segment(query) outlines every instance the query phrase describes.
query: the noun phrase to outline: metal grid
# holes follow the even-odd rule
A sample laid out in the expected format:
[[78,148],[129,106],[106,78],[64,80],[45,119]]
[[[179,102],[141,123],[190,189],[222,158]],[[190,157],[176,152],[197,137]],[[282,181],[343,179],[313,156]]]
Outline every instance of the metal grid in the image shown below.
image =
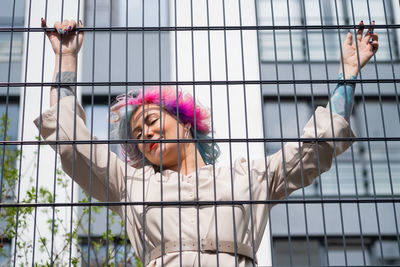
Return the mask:
[[[181,209],[187,206],[196,208],[198,256],[195,264],[201,265],[201,247],[199,220],[200,221],[199,210],[202,206],[214,206],[216,229],[215,238],[218,243],[217,207],[229,205],[232,206],[232,215],[235,221],[235,205],[250,205],[250,231],[253,259],[256,255],[254,229],[253,229],[253,207],[257,205],[267,205],[270,212],[271,205],[283,204],[288,236],[283,237],[288,242],[288,257],[290,267],[298,265],[293,249],[296,246],[292,244],[297,236],[291,236],[290,205],[301,204],[305,220],[305,232],[306,253],[303,256],[308,257],[305,265],[330,265],[330,257],[328,252],[329,243],[332,238],[326,227],[326,207],[330,204],[339,204],[340,233],[335,236],[344,252],[344,265],[352,265],[347,255],[351,255],[347,250],[348,238],[346,234],[344,204],[356,204],[359,229],[359,235],[354,238],[361,239],[362,262],[357,265],[369,265],[373,264],[367,258],[366,254],[371,248],[366,248],[367,239],[378,239],[378,248],[382,261],[373,263],[385,266],[392,263],[384,262],[384,243],[386,240],[394,240],[397,252],[397,261],[400,253],[397,207],[398,210],[399,192],[394,185],[398,184],[397,159],[390,151],[389,143],[396,147],[400,139],[398,132],[386,132],[383,98],[394,103],[397,111],[390,115],[397,118],[394,121],[398,128],[400,122],[400,105],[399,105],[397,85],[400,82],[396,74],[398,68],[398,42],[392,39],[397,38],[399,25],[388,21],[387,10],[390,1],[381,1],[385,18],[374,27],[381,35],[387,34],[389,57],[388,60],[390,75],[383,75],[378,70],[380,61],[374,57],[370,65],[374,67],[374,75],[364,78],[362,71],[357,81],[360,93],[356,98],[364,116],[366,135],[350,138],[300,138],[301,125],[297,111],[298,102],[303,96],[310,102],[313,112],[318,104],[319,99],[328,99],[327,95],[330,95],[330,85],[336,85],[338,79],[330,78],[324,32],[335,31],[340,44],[342,41],[341,30],[356,31],[357,25],[353,1],[346,1],[351,7],[352,20],[345,24],[339,22],[338,1],[334,1],[336,20],[333,25],[307,25],[306,15],[301,25],[291,25],[290,5],[298,2],[305,13],[305,1],[286,1],[288,25],[275,25],[274,5],[276,1],[254,1],[256,25],[242,24],[242,1],[235,2],[238,7],[239,25],[233,26],[226,23],[226,5],[234,3],[221,0],[223,26],[210,25],[209,10],[209,0],[204,1],[207,6],[207,26],[194,26],[194,13],[192,0],[190,3],[190,26],[179,26],[177,15],[177,1],[170,1],[169,5],[174,9],[173,25],[161,26],[161,1],[157,2],[158,26],[146,26],[145,5],[143,0],[141,5],[141,26],[129,26],[129,1],[125,2],[125,26],[113,26],[113,5],[111,1],[109,7],[109,26],[99,27],[96,25],[96,0],[94,0],[93,26],[86,26],[77,30],[92,34],[92,68],[89,71],[92,80],[64,83],[60,81],[45,81],[45,52],[42,57],[41,82],[31,82],[27,79],[30,35],[36,32],[45,36],[45,30],[39,27],[31,27],[31,8],[35,1],[26,1],[28,13],[26,27],[15,27],[14,23],[15,8],[18,1],[13,0],[11,26],[0,28],[1,33],[10,34],[7,78],[0,82],[0,87],[4,88],[5,121],[3,127],[1,193],[11,186],[15,193],[8,196],[0,194],[1,212],[13,212],[13,232],[7,240],[12,245],[5,262],[15,266],[19,261],[18,250],[24,250],[17,238],[22,238],[23,226],[18,221],[27,220],[21,216],[29,214],[33,217],[33,229],[37,228],[36,223],[41,208],[50,208],[51,237],[48,248],[50,265],[57,265],[56,261],[59,254],[55,249],[56,228],[61,224],[56,220],[58,211],[64,207],[69,208],[69,222],[65,221],[66,232],[74,233],[74,207],[87,208],[88,221],[91,222],[93,210],[97,207],[123,206],[125,216],[121,220],[127,223],[127,208],[133,206],[143,207],[143,214],[146,214],[145,208],[150,206],[160,207],[161,218],[161,243],[164,244],[164,231],[168,231],[163,225],[163,211],[165,207],[179,207],[179,218],[176,219],[181,234]],[[197,87],[206,86],[209,87],[211,114],[212,138],[206,140],[195,137],[189,141],[180,139],[159,140],[162,143],[178,142],[180,144],[188,142],[201,143],[201,142],[228,144],[228,149],[230,170],[234,167],[232,148],[237,143],[245,144],[245,156],[249,162],[251,155],[250,144],[264,144],[265,156],[271,152],[266,150],[268,144],[279,144],[279,148],[283,148],[284,144],[292,142],[301,144],[301,142],[353,141],[367,144],[368,161],[372,180],[372,194],[359,195],[355,186],[355,195],[343,196],[340,192],[340,159],[335,158],[333,167],[335,170],[337,186],[339,188],[336,195],[325,197],[321,183],[317,184],[319,195],[317,197],[311,197],[302,188],[300,197],[289,198],[285,188],[285,198],[280,201],[268,198],[264,200],[253,200],[252,190],[249,190],[249,200],[236,200],[234,195],[233,180],[231,180],[231,201],[219,201],[216,197],[215,180],[215,167],[213,164],[214,200],[203,201],[198,199],[199,188],[196,186],[196,199],[192,201],[181,201],[181,174],[178,172],[178,194],[176,201],[163,201],[163,190],[165,190],[162,182],[160,183],[160,201],[145,201],[145,171],[143,168],[143,201],[129,201],[125,192],[125,199],[121,202],[110,201],[109,190],[107,190],[106,201],[98,202],[92,200],[92,176],[89,177],[89,194],[87,201],[76,201],[75,191],[73,182],[70,187],[70,201],[64,202],[56,201],[60,163],[54,155],[53,185],[46,201],[41,201],[39,179],[44,179],[39,174],[41,166],[40,154],[44,146],[51,145],[55,147],[55,155],[60,147],[56,145],[72,145],[75,151],[77,145],[91,144],[90,157],[93,156],[92,148],[94,144],[108,144],[110,157],[111,144],[146,143],[148,140],[112,140],[110,118],[107,123],[107,137],[96,141],[93,136],[90,140],[73,140],[46,141],[39,138],[39,140],[26,140],[22,130],[27,123],[25,120],[26,102],[31,100],[25,98],[26,91],[40,89],[40,110],[43,111],[46,104],[43,99],[48,86],[60,88],[60,86],[88,87],[92,92],[84,95],[91,117],[88,127],[92,133],[94,129],[95,99],[99,97],[95,92],[96,88],[105,87],[105,93],[102,98],[108,108],[112,103],[117,87],[124,89],[126,94],[131,86],[160,86],[160,85],[188,86],[196,99]],[[216,80],[212,77],[211,52],[208,53],[208,66],[209,80],[196,80],[197,71],[195,67],[195,33],[206,32],[208,37],[208,51],[211,50],[210,36],[213,32],[223,32],[224,39],[225,79]],[[175,77],[171,80],[162,80],[161,33],[168,33],[175,38],[173,49],[175,57],[174,62],[178,62],[179,49],[184,49],[184,47],[179,47],[178,33],[189,32],[191,36],[192,80],[180,80],[178,64],[175,64]],[[113,50],[112,34],[117,32],[125,34],[125,55],[129,54],[129,33],[141,34],[141,79],[139,81],[129,79],[130,66],[127,59],[119,64],[125,64],[125,79],[123,81],[115,81],[112,79],[111,61],[112,62]],[[266,61],[258,60],[259,79],[246,79],[243,32],[257,31],[257,47],[259,55],[262,55],[263,34],[272,34],[274,58],[270,62],[274,68],[275,77],[272,79],[263,77],[263,68],[267,68]],[[264,132],[262,137],[252,138],[248,129],[250,114],[247,114],[248,105],[268,106],[271,96],[276,97],[278,107],[279,136],[269,136],[267,126],[263,125]],[[317,237],[326,249],[326,260],[318,264],[313,264],[311,257],[311,241],[316,237],[309,233],[307,210],[313,204],[320,204],[319,206],[322,209],[323,232],[321,236]],[[20,187],[26,178],[22,172],[23,156],[11,158],[11,151],[24,155],[26,146],[37,147],[34,189],[30,200],[25,202],[21,195]],[[134,261],[128,261],[130,251],[125,223],[119,239],[108,234],[112,224],[110,210],[106,209],[106,234],[103,237],[105,247],[105,263],[110,264],[111,259],[117,261],[108,248],[117,243],[122,246],[122,261],[119,262],[124,266],[130,266]],[[374,144],[384,143],[385,162],[389,178],[390,194],[376,194],[374,177]],[[242,86],[245,135],[241,138],[232,137],[231,129],[234,119],[231,117],[232,105],[230,105],[231,91],[230,86]],[[230,79],[228,67],[229,66],[227,34],[238,31],[240,37],[242,79]],[[315,30],[321,31],[324,60],[325,78],[313,78],[309,32]],[[150,80],[145,77],[146,60],[144,51],[146,49],[145,34],[154,33],[158,35],[158,78]],[[20,32],[25,33],[25,64],[21,81],[14,81],[11,79],[14,35]],[[102,33],[108,34],[108,60],[109,66],[106,81],[96,81],[96,35]],[[9,108],[14,97],[11,92],[14,88],[21,88],[20,100],[20,117],[22,127],[18,139],[8,139]],[[290,38],[289,49],[290,53],[289,67],[293,76],[288,79],[280,79],[277,32],[282,31],[288,33]],[[305,57],[303,62],[308,70],[308,77],[299,80],[296,76],[292,34],[294,31],[302,32],[305,45]],[[286,137],[283,131],[283,120],[282,99],[290,102],[296,108],[297,137]],[[367,99],[377,101],[380,110],[380,122],[382,123],[383,136],[374,136],[368,129]],[[362,204],[371,203],[376,215],[377,234],[364,233],[361,214]],[[386,203],[391,205],[395,232],[388,235],[381,228],[380,205]],[[217,112],[227,112],[228,136],[226,138],[215,138],[213,115]],[[92,236],[91,223],[86,224],[88,234],[81,244],[88,246],[85,252],[88,254],[77,260],[81,263],[85,260],[90,267],[91,253],[97,252],[92,243],[99,238]],[[214,86],[223,86],[226,93],[227,110],[214,110],[213,93],[215,89]],[[34,229],[28,263],[36,262],[35,254],[39,253],[43,236],[38,237],[39,234]],[[74,265],[76,260],[73,233],[66,236],[68,265]],[[274,248],[276,240],[282,239],[282,236],[275,235],[273,226],[269,227],[272,264],[282,265],[275,259],[277,252]],[[259,10],[265,4],[270,5],[272,25],[259,25],[260,20],[258,16],[264,12]],[[246,90],[251,85],[260,85],[260,104],[247,99]],[[353,179],[357,176],[355,164],[357,160],[355,157],[354,146],[349,148]],[[7,180],[6,174],[15,163],[16,176],[15,185]],[[310,89],[310,98],[295,90],[305,84]],[[317,1],[320,21],[323,21],[323,6],[321,1]],[[80,0],[77,1],[77,20],[83,17]],[[373,94],[365,92],[364,87],[372,85],[378,90]],[[142,226],[143,226],[142,240],[145,240],[146,216],[143,216]],[[366,20],[372,21],[372,18],[368,0]],[[65,19],[63,7],[68,4],[61,0],[61,20]],[[218,244],[216,250],[217,265],[224,266],[219,257]],[[281,86],[284,92],[288,85],[293,90],[292,94],[281,93]],[[109,184],[109,160],[104,181]],[[268,121],[269,114],[262,113],[262,123]],[[327,93],[321,93],[319,85],[325,86]],[[145,245],[143,246],[142,256],[149,252]],[[74,153],[72,158],[72,176],[74,176]],[[197,164],[196,164],[196,185],[199,183]],[[47,19],[47,1],[44,9],[44,18]],[[46,40],[43,38],[42,52],[46,49]],[[236,231],[233,231],[233,240],[236,243]],[[273,86],[275,89],[272,94],[268,86]],[[393,1],[391,8],[399,9]],[[181,236],[179,236],[180,250],[182,251]],[[234,248],[234,254],[237,259],[237,247]],[[393,87],[384,87],[387,92],[382,89],[386,84]],[[180,262],[182,266],[182,252],[180,254]],[[164,258],[161,257],[161,264],[164,265]],[[127,172],[128,164],[125,164],[125,172]],[[321,170],[317,170],[321,180]],[[163,254],[164,246],[161,246],[161,253]],[[252,182],[248,175],[249,186]],[[125,178],[125,190],[128,190]],[[78,61],[75,67],[79,70]],[[59,110],[56,114],[59,121]],[[74,129],[76,129],[76,121],[74,121]],[[78,97],[75,97],[75,101],[78,102]],[[388,88],[394,91],[388,92]]]

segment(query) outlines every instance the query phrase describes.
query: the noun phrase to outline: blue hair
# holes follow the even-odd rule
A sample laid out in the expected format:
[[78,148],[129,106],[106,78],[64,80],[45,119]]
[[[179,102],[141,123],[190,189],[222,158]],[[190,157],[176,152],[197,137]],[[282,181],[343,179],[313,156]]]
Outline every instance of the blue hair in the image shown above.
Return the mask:
[[[218,145],[214,142],[200,142],[196,144],[198,146],[196,146],[205,164],[214,164],[216,160],[220,155],[220,149]],[[208,140],[206,139],[211,139],[210,136],[205,134],[199,133],[194,134],[192,130],[192,135],[197,137],[199,139],[203,139]]]

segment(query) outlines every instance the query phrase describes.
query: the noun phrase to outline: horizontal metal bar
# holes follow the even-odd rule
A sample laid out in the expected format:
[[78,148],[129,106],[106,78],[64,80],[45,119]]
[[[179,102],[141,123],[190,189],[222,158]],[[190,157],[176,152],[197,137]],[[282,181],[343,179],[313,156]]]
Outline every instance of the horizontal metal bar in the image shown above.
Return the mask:
[[[367,267],[365,266],[372,267],[392,267],[397,265],[384,265],[386,264],[373,265],[367,264],[369,265],[352,265],[354,264],[348,265],[338,265],[336,264],[333,266],[338,267],[349,267],[347,266],[356,267]],[[314,267],[325,267],[329,265],[317,265],[313,263],[311,266]],[[280,267],[292,267],[295,265],[285,265],[279,264]],[[294,266],[299,266],[304,267],[309,266],[311,265],[296,265]],[[306,257],[305,255],[301,255],[301,256]],[[334,265],[330,265],[328,266],[332,266]],[[288,240],[288,238],[285,239]],[[286,257],[288,257],[287,254]],[[291,246],[293,246],[292,244]],[[329,235],[328,236],[329,238]]]
[[[289,102],[295,105],[294,97],[296,97],[297,101],[302,101],[309,102],[312,97],[316,101],[326,101],[327,103],[328,96],[327,94],[321,95],[323,94],[313,95],[302,93],[296,93],[296,95],[292,94],[282,94],[282,91],[279,97],[281,102],[284,101]],[[387,102],[393,102],[396,96],[395,93],[382,95],[376,94],[361,95],[356,92],[355,99],[356,102],[363,101],[379,101],[384,103]],[[264,92],[263,96],[264,104],[267,105],[272,103],[276,103],[278,96],[276,93],[272,93],[268,91],[269,92]],[[84,105],[88,105],[90,98],[91,100],[91,95],[86,94],[82,96]],[[95,95],[95,101],[103,101],[105,96],[99,96]]]
[[[277,65],[290,64],[291,66],[292,62],[295,65],[304,64],[308,64],[308,63],[307,59],[303,58],[299,58],[297,59],[293,59],[293,61],[287,60],[280,60],[276,62],[275,61],[274,59],[262,59],[259,61],[263,64],[274,64],[272,65],[279,64]],[[393,63],[396,64],[396,63],[400,63],[400,59],[395,58],[391,59],[385,58],[387,59],[376,58],[376,62],[380,64],[389,64],[389,65]],[[325,63],[328,64],[336,64],[340,61],[331,59],[332,60],[327,59],[326,61],[316,59],[312,59],[311,61],[313,65],[317,65],[319,64],[324,65]]]
[[138,143],[136,144],[145,143],[214,143],[260,143],[271,142],[269,143],[280,142],[330,142],[367,141],[375,142],[376,141],[400,141],[400,137],[356,137],[338,138],[333,138],[247,138],[221,138],[199,139],[160,139],[150,140],[128,139],[106,140],[70,140],[48,141],[40,141],[36,140],[28,141],[27,140],[21,141],[0,141],[0,145],[61,145],[84,144],[125,144]]
[[[327,102],[328,96],[326,92],[323,94],[318,94],[312,95],[308,93],[296,92],[295,96],[293,93],[289,94],[283,94],[282,91],[279,97],[281,101],[287,101],[291,102],[295,105],[294,98],[296,95],[297,101],[310,101],[311,97],[316,101],[325,101]],[[393,99],[396,97],[395,92],[388,92],[384,95],[375,94],[361,95],[356,92],[355,101],[364,101],[362,100],[371,101],[379,101],[383,102],[388,101],[393,102]],[[108,102],[108,95],[104,94],[100,94],[92,95],[93,94],[83,92],[81,104],[85,106],[91,105],[93,97],[93,103],[106,105]],[[275,103],[278,96],[276,92],[274,93],[269,90],[264,90],[263,95],[263,100],[267,105],[271,103]],[[14,97],[15,101],[13,101],[18,103],[18,97]],[[111,96],[116,97],[116,94]],[[1,102],[1,96],[0,99]]]
[[107,207],[112,206],[170,206],[204,206],[239,205],[246,205],[251,204],[255,205],[278,204],[320,204],[324,203],[328,204],[349,203],[400,203],[400,195],[395,197],[378,197],[380,198],[372,197],[360,198],[356,199],[353,197],[348,198],[340,197],[342,198],[306,199],[269,200],[246,200],[224,201],[151,201],[138,201],[116,202],[86,202],[88,203],[77,202],[35,203],[0,203],[0,208],[25,207],[66,207],[79,206],[83,207],[90,206],[103,206]]
[[[378,240],[381,238],[384,240],[397,240],[397,239],[396,235],[390,234],[381,234],[380,237],[377,233],[376,235],[370,234],[362,234],[363,239],[367,241],[372,242]],[[301,241],[306,239],[307,237],[311,240],[320,240],[324,238],[324,236],[318,234],[312,233],[308,235],[300,234],[294,234],[292,232],[290,236],[292,240],[297,240]],[[356,243],[360,242],[360,233],[359,235],[343,233],[346,237],[346,243]],[[337,239],[339,244],[340,244],[343,237],[343,235],[329,234],[327,234],[327,236],[330,240],[331,243],[333,239]],[[286,240],[288,239],[288,235],[276,234],[274,234],[273,237],[274,240]]]
[[[65,86],[160,86],[164,85],[168,86],[177,85],[222,85],[265,84],[324,84],[329,83],[334,84],[338,83],[338,79],[314,79],[312,80],[240,80],[218,81],[163,81],[135,82],[131,81],[126,82],[122,81],[114,82],[109,82],[105,81],[99,82],[73,82],[69,83],[51,82],[0,82],[0,87],[38,87],[47,86],[58,87],[62,85]],[[400,83],[400,79],[363,79],[361,80],[351,80],[351,83]],[[345,83],[342,79],[341,83]]]
[[[244,31],[252,30],[250,31],[259,30],[304,30],[341,29],[358,29],[360,25],[274,25],[276,26],[268,25],[261,25],[257,26],[185,26],[147,27],[83,27],[74,29],[75,31],[96,32],[106,31],[119,32],[124,32],[128,31],[139,32],[148,31],[150,32],[155,31],[159,32],[184,31],[237,31],[239,30]],[[46,32],[44,31],[56,32],[56,28],[49,28],[33,27],[29,28],[25,27],[1,27],[0,32]],[[377,25],[374,25],[374,29],[396,29],[400,28],[400,24],[381,24]],[[364,28],[368,29],[371,25],[364,25]]]

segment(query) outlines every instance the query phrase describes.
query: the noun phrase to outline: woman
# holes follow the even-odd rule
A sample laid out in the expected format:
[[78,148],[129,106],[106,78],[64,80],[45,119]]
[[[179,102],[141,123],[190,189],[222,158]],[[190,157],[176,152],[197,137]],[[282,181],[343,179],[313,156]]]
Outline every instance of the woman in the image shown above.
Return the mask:
[[[248,205],[250,200],[282,199],[298,188],[308,185],[322,172],[329,170],[334,154],[339,155],[352,144],[348,141],[287,143],[282,150],[264,159],[248,161],[243,158],[237,159],[231,168],[212,166],[219,153],[218,147],[209,144],[186,141],[178,142],[170,140],[182,139],[205,138],[209,132],[209,112],[194,102],[193,97],[178,90],[163,87],[146,89],[136,94],[119,97],[112,110],[115,114],[113,121],[117,126],[118,138],[134,140],[122,145],[127,163],[109,150],[107,144],[58,145],[64,171],[100,201],[121,202],[164,202],[163,208],[158,205],[109,205],[112,209],[125,218],[128,235],[135,251],[144,264],[150,266],[171,265],[194,266],[198,265],[215,266],[219,263],[224,266],[248,266],[256,264],[256,253],[267,223],[269,207],[265,203]],[[34,122],[41,127],[41,134],[45,140],[91,140],[91,134],[85,126],[85,114],[79,103],[75,105],[74,88],[63,85],[58,92],[57,88],[51,88],[50,109]],[[302,138],[315,138],[350,137],[352,133],[348,126],[354,95],[354,83],[343,84],[339,82],[326,109],[319,106],[314,117],[306,124]],[[78,34],[74,30],[76,22],[65,20],[54,25],[58,32],[46,32],[55,52],[55,64],[54,81],[74,82],[76,75],[76,56],[83,42],[83,31]],[[356,79],[360,67],[364,66],[378,49],[378,36],[370,30],[363,36],[363,24],[361,21],[356,40],[352,42],[350,30],[342,46],[343,59],[339,69],[339,79],[343,79],[343,70],[347,78]],[[199,206],[184,202],[200,201]],[[46,23],[42,19],[42,26],[46,28]],[[224,202],[214,205],[215,200]],[[58,73],[61,59],[61,74]],[[181,205],[176,205],[176,201],[182,201]]]

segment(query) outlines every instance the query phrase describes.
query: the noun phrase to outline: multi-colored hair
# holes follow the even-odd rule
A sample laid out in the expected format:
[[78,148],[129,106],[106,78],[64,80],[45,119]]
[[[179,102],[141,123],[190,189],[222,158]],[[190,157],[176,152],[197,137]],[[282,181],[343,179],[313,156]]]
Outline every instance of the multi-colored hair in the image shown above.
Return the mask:
[[[160,86],[162,87],[146,87],[130,91],[127,95],[125,94],[118,96],[115,103],[111,108],[112,115],[112,121],[116,127],[114,127],[114,136],[118,139],[133,139],[131,125],[132,116],[139,107],[145,104],[156,104],[175,117],[180,122],[184,124],[190,124],[191,128],[192,136],[199,139],[210,139],[209,135],[211,131],[210,126],[210,114],[208,110],[195,101],[192,95],[188,93],[184,93],[181,89],[177,89],[173,87]],[[136,143],[121,144],[123,153],[127,156],[128,160],[133,167],[141,167],[145,165],[151,165],[151,163],[145,158],[143,163],[143,156]],[[213,164],[220,154],[220,150],[217,144],[210,142],[198,142],[196,146],[202,157],[203,161],[207,164]]]

